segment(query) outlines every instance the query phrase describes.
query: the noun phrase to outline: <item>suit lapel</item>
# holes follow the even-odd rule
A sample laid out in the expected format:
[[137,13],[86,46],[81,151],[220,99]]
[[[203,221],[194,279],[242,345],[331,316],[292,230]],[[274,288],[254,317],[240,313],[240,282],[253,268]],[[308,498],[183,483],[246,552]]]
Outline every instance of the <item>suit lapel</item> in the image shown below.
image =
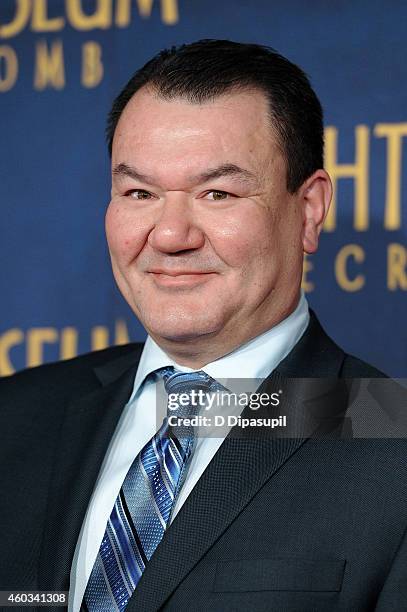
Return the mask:
[[[251,434],[234,437],[232,432],[224,442],[201,477],[157,548],[127,606],[128,612],[157,612],[182,581],[262,487],[301,446],[306,440],[306,435],[301,436],[301,428],[305,424],[300,420],[295,432],[295,437],[271,438],[269,431],[261,431]],[[301,340],[277,370],[268,377],[262,386],[262,390],[277,391],[287,377],[337,377],[345,354],[326,336],[313,313],[310,324]],[[287,413],[303,415],[303,404],[293,389],[288,398],[286,406]],[[313,351],[317,351],[319,358],[313,358]]]
[[43,590],[68,590],[71,565],[76,544],[94,486],[108,446],[123,409],[131,393],[139,359],[139,350],[106,365],[99,373],[99,377],[106,385],[102,387],[95,379],[95,390],[67,407],[61,431],[52,479],[50,487],[39,569],[39,587]]

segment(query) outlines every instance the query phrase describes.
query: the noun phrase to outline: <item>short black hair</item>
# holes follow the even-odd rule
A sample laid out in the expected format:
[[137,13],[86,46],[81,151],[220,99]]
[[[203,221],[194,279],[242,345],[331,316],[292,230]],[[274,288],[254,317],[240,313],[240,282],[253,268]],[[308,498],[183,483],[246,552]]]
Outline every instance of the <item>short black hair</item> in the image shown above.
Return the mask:
[[287,173],[287,190],[294,194],[305,180],[318,169],[323,167],[323,117],[321,105],[305,73],[297,66],[271,48],[263,45],[241,43],[225,40],[204,39],[189,44],[185,44],[161,51],[135,73],[115,100],[109,113],[106,133],[110,156],[112,151],[112,141],[117,124],[125,107],[134,94],[146,84],[165,100],[183,98],[193,103],[202,103],[234,90],[258,89],[266,95],[269,105],[271,121],[286,161]]

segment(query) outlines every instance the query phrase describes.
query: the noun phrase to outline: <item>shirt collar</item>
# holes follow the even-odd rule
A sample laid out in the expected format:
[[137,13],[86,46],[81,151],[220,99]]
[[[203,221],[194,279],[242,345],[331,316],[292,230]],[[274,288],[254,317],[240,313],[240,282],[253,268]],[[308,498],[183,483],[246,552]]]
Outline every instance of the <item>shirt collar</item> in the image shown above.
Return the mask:
[[[233,389],[233,379],[237,379],[237,372],[240,379],[263,380],[268,376],[289,353],[301,337],[308,325],[309,319],[308,303],[302,291],[300,299],[296,308],[291,314],[275,326],[226,355],[200,368],[228,388]],[[148,335],[142,354],[135,378],[131,401],[148,375],[160,368],[171,366],[180,371],[191,372],[195,370],[178,364],[164,352],[152,338]],[[255,384],[253,390],[259,385]]]

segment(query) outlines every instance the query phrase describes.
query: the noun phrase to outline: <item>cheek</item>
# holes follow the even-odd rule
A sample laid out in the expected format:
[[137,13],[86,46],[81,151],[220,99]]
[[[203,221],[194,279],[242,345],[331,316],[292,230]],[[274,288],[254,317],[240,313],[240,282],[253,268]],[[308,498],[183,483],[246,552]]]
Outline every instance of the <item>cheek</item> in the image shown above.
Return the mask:
[[[222,221],[217,220],[216,229],[213,234],[212,246],[226,263],[233,268],[239,269],[242,271],[250,269],[254,266],[258,266],[261,261],[271,252],[273,243],[271,221],[269,215],[260,210],[253,209],[250,211],[239,211],[241,214],[230,215]],[[252,214],[242,214],[242,212],[247,212]]]
[[106,213],[105,220],[106,235],[110,251],[113,257],[125,263],[134,259],[142,249],[147,239],[149,229],[145,224],[141,224],[133,212],[128,210],[124,207],[112,201],[109,205]]

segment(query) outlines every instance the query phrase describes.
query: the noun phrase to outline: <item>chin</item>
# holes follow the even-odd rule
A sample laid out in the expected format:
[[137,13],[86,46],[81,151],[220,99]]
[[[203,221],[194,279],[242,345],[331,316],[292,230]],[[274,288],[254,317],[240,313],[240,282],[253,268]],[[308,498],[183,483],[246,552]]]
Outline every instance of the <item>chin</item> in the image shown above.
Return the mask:
[[216,334],[219,328],[214,318],[208,318],[208,313],[191,314],[187,313],[182,314],[178,312],[176,316],[168,312],[165,317],[157,318],[151,315],[142,321],[149,334],[157,339],[161,338],[167,341],[178,342],[186,342],[206,335]]

